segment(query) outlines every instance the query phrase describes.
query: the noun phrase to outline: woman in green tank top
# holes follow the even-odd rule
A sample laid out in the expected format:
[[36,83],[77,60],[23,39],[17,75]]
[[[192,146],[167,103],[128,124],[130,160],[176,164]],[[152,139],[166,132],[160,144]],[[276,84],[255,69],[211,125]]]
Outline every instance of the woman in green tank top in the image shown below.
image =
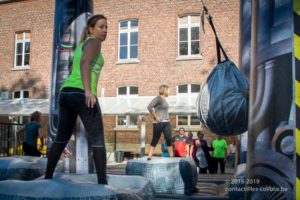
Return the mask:
[[104,141],[104,136],[103,123],[101,111],[97,97],[97,84],[104,61],[101,52],[101,44],[106,39],[107,31],[107,18],[102,15],[94,15],[89,19],[82,35],[81,41],[74,53],[72,72],[63,85],[60,92],[59,101],[59,120],[57,134],[49,152],[48,157],[47,168],[45,178],[48,179],[52,179],[55,168],[60,157],[72,134],[78,116],[81,118],[88,136],[88,141],[92,148],[93,152],[93,157],[99,184],[107,184],[106,171],[106,151]]

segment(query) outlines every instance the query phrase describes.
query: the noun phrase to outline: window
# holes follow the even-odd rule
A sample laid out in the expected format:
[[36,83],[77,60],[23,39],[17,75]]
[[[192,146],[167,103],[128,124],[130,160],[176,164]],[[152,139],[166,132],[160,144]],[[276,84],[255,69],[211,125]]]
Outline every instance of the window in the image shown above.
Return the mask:
[[29,98],[29,91],[22,90],[20,91],[15,91],[11,94],[13,95],[12,98],[15,99]]
[[2,91],[1,94],[1,100],[8,100],[9,98],[9,92],[7,91]]
[[118,87],[118,96],[137,96],[138,94],[138,87],[134,86],[121,86],[123,87]]
[[177,126],[201,126],[200,121],[197,116],[193,115],[177,115],[176,120],[177,118]]
[[177,88],[177,94],[198,94],[200,91],[200,86],[201,88],[200,84],[180,84],[182,85],[178,85]]
[[188,124],[188,116],[178,115],[177,118],[177,125],[180,126],[187,126]]
[[178,49],[179,49],[178,55],[181,56],[200,56],[200,39],[199,35],[200,31],[200,16],[198,15],[186,15],[188,16],[183,16],[179,17],[178,23],[179,25],[178,29],[179,39]]
[[125,21],[121,21],[119,24],[119,60],[133,60],[138,58],[138,20],[127,20]]
[[30,39],[31,35],[29,31],[25,31],[27,32],[19,32],[15,34],[15,63],[14,68],[18,68],[16,69],[23,68],[29,68],[30,56]]
[[118,115],[117,118],[117,127],[137,127],[137,122],[138,116],[136,115]]

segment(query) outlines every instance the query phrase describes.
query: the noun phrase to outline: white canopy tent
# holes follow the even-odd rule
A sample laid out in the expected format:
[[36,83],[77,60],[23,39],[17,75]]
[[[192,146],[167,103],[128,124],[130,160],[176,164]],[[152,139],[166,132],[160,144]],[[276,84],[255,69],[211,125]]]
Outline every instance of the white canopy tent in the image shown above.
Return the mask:
[[[137,114],[148,114],[147,106],[154,96],[139,96],[135,97],[104,97],[98,98],[101,107],[102,113],[106,115]],[[27,116],[36,110],[40,111],[44,115],[49,115],[50,109],[50,103],[49,99],[18,99],[14,100],[4,100],[0,101],[0,116]],[[169,114],[196,114],[196,100],[197,96],[191,95],[185,96],[171,96],[167,98],[169,105]]]

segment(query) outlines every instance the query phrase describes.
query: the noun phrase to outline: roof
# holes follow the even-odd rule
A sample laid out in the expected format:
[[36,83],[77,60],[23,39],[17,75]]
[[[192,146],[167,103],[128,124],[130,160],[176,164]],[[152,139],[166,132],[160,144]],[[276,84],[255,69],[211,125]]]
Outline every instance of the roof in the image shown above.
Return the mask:
[[[103,115],[104,114],[109,115],[132,114],[148,114],[147,106],[154,96],[138,96],[134,97],[104,97],[98,98]],[[44,115],[49,115],[50,107],[50,103],[49,99],[20,99],[16,100],[0,100],[0,115],[5,116],[9,115],[13,115],[26,116],[37,110],[41,112],[43,116]],[[179,95],[177,96],[171,96],[167,98],[169,105],[169,114],[196,114],[196,100],[197,96],[192,95],[188,95],[184,96]]]

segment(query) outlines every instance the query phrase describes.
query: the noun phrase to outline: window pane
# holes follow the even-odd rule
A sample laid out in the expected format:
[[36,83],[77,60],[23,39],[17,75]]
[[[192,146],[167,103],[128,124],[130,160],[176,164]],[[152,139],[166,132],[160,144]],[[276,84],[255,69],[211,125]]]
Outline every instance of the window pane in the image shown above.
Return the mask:
[[14,98],[20,98],[20,91],[15,91],[14,94]]
[[25,53],[30,53],[30,42],[26,42],[25,45]]
[[131,46],[130,49],[130,58],[137,58],[138,52],[138,47],[136,46]]
[[118,90],[118,95],[126,95],[127,93],[127,87],[119,87]]
[[191,16],[191,23],[200,23],[200,16],[194,15],[195,16]]
[[32,33],[29,32],[25,33],[25,39],[30,39],[31,34]]
[[192,27],[191,30],[191,40],[199,40],[199,27]]
[[137,126],[137,115],[131,115],[130,118],[130,125],[128,126]]
[[128,27],[128,21],[123,21],[121,22],[120,23],[120,28],[123,29],[127,29]]
[[23,91],[23,98],[29,98],[29,91]]
[[127,59],[127,47],[120,47],[120,59]]
[[17,54],[22,54],[23,50],[23,43],[17,43]]
[[184,17],[180,17],[179,20],[179,24],[187,24],[188,22],[188,17],[186,16]]
[[191,54],[199,54],[200,53],[199,46],[199,41],[195,41],[191,43]]
[[188,116],[178,116],[178,123],[179,127],[181,125],[188,125]]
[[31,54],[26,54],[25,56],[24,65],[29,65],[30,55]]
[[178,85],[178,93],[188,93],[188,85],[186,84],[182,85]]
[[126,126],[127,124],[127,120],[125,114],[124,116],[122,115],[120,116],[118,116],[118,123],[117,121],[118,124],[116,125],[121,126]]
[[186,28],[180,28],[180,37],[179,41],[187,41],[188,39],[188,29]]
[[197,116],[191,116],[191,125],[200,125],[200,121]]
[[120,45],[127,45],[128,44],[128,40],[127,33],[121,33],[120,36]]
[[180,42],[180,55],[188,55],[188,43],[186,42]]
[[137,95],[138,93],[138,87],[136,87],[132,86],[131,88],[130,86],[130,95]]
[[23,33],[18,33],[17,36],[17,40],[23,40]]
[[199,93],[200,91],[200,84],[191,84],[191,92],[194,93]]
[[131,39],[130,43],[131,45],[134,44],[138,44],[138,32],[131,32],[130,35],[130,39]]
[[26,124],[24,123],[30,122],[30,118],[27,116],[23,116],[23,124]]
[[16,62],[16,66],[22,66],[22,55],[17,55],[17,56],[16,60],[17,58]]
[[138,27],[138,20],[132,20],[131,23],[131,28],[135,28]]

